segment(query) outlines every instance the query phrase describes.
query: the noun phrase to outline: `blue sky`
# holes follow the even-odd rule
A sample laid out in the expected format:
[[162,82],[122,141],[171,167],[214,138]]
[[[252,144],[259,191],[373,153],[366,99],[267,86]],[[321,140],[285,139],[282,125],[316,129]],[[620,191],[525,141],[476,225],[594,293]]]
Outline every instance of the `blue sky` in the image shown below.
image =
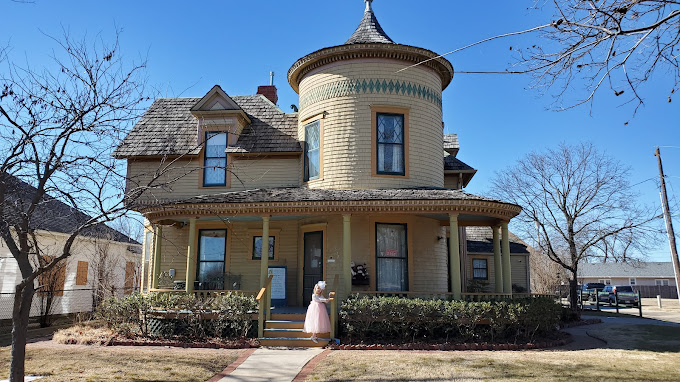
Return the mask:
[[[362,0],[286,1],[211,1],[191,2],[169,1],[58,1],[36,0],[32,5],[0,0],[0,13],[4,15],[0,28],[0,44],[10,44],[12,60],[38,67],[48,62],[54,43],[43,34],[59,36],[63,28],[75,37],[100,35],[110,41],[116,28],[122,30],[121,44],[126,60],[148,59],[149,84],[156,88],[160,96],[202,96],[216,83],[231,95],[254,94],[258,85],[268,84],[270,70],[276,73],[275,83],[279,90],[279,106],[286,112],[299,101],[285,79],[286,71],[297,59],[320,48],[342,44],[352,33],[362,17],[364,5]],[[620,105],[621,100],[607,90],[599,93],[593,108],[584,107],[564,112],[549,111],[550,99],[529,88],[531,80],[526,76],[456,74],[452,83],[444,93],[444,120],[447,133],[458,133],[461,144],[459,158],[479,170],[466,191],[486,195],[492,176],[529,152],[566,143],[589,141],[632,168],[631,185],[651,179],[634,187],[646,202],[658,208],[658,171],[653,151],[656,146],[680,146],[680,99],[668,104],[668,92],[672,85],[671,77],[659,72],[643,91],[646,103],[632,119],[632,108]],[[521,30],[549,22],[552,15],[531,8],[534,0],[486,1],[482,7],[479,2],[440,0],[423,1],[375,0],[373,7],[382,27],[395,42],[422,47],[442,53],[494,35]],[[525,45],[536,40],[535,36],[524,35],[481,45],[447,57],[458,71],[485,70],[504,70],[512,60],[510,46]],[[680,195],[680,148],[662,148],[670,195],[675,199]],[[650,260],[669,261],[668,245],[664,240],[650,255]],[[680,230],[680,219],[675,218],[676,230]]]

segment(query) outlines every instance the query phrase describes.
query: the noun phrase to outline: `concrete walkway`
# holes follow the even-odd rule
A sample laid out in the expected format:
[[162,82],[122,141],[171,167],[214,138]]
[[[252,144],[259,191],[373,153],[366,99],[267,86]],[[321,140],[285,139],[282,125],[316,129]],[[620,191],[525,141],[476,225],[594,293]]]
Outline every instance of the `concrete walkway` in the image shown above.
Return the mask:
[[323,351],[325,349],[319,348],[260,348],[256,350],[230,374],[220,379],[219,381],[245,381],[252,382],[268,381],[279,382],[291,382],[308,362]]

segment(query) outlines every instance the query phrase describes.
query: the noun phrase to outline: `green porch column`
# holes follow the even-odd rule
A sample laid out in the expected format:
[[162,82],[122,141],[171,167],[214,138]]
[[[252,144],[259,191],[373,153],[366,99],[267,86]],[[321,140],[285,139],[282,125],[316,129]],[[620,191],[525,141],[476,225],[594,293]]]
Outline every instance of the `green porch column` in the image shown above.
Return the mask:
[[499,232],[500,226],[492,226],[493,240],[494,262],[495,284],[495,293],[503,293],[503,269],[501,253],[501,245]]
[[270,216],[263,216],[262,219],[263,220],[262,237],[261,265],[260,286],[262,288],[265,284],[268,277],[268,273],[269,241],[269,230]]
[[189,234],[187,250],[186,282],[185,289],[187,293],[193,293],[194,289],[194,284],[196,276],[197,255],[195,243],[196,239],[196,218],[189,218]]
[[449,214],[450,222],[449,249],[449,255],[450,273],[451,290],[453,294],[453,298],[456,300],[460,300],[462,296],[461,293],[461,280],[460,257],[459,235],[458,222],[458,214],[451,213]]
[[503,293],[512,293],[511,266],[510,255],[509,238],[508,223],[504,221],[501,225],[502,237],[503,279]]
[[[343,274],[341,278],[343,280],[344,284],[345,297],[348,297],[351,293],[352,285],[351,262],[352,253],[351,248],[351,215],[346,213],[343,217]],[[337,286],[333,286],[334,288]]]
[[154,245],[153,268],[151,283],[151,288],[156,289],[158,288],[158,279],[160,275],[161,271],[161,263],[162,231],[162,226],[157,225],[154,239],[155,247]]

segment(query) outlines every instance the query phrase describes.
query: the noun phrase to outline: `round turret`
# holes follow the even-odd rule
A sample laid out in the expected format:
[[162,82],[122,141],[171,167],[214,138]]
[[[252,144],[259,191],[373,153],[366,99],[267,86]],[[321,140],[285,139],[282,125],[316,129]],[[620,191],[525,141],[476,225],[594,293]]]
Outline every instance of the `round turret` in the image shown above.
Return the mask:
[[288,71],[288,81],[299,96],[299,115],[298,138],[305,142],[304,181],[308,188],[329,188],[333,189],[443,187],[443,159],[442,92],[452,80],[453,68],[449,61],[428,50],[394,43],[382,29],[374,14],[369,0],[360,25],[345,44],[322,49],[299,59]]

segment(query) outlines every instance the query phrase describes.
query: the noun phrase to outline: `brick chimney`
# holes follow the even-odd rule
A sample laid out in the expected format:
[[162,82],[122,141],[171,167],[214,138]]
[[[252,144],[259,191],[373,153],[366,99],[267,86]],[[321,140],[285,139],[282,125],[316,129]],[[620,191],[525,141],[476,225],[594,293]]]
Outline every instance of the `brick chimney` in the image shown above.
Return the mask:
[[265,86],[258,86],[257,94],[261,94],[263,95],[273,103],[276,105],[278,100],[277,91],[277,90],[276,86],[272,85],[269,85]]
[[258,86],[257,94],[262,94],[273,103],[276,105],[278,100],[277,89],[274,85],[274,72],[270,72],[270,84],[266,86]]

